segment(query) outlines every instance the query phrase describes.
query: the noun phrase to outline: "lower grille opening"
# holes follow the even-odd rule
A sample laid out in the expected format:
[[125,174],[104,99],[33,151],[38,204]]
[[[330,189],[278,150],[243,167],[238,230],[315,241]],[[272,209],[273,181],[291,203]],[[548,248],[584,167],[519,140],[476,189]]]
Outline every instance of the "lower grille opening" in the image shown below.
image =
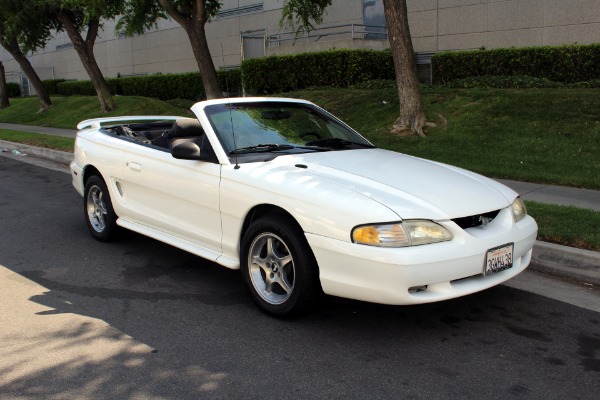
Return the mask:
[[478,274],[462,278],[456,279],[451,281],[451,284],[457,283],[463,281],[478,277],[482,277],[484,276],[482,272],[481,274]]
[[427,285],[423,285],[419,286],[409,287],[408,292],[412,294],[412,293],[416,293],[421,292],[427,290],[428,286]]

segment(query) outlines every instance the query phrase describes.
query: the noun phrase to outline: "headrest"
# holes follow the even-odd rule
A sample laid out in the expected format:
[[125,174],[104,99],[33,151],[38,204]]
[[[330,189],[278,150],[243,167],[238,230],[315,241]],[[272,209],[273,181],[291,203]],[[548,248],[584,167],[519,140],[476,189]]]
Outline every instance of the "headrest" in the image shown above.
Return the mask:
[[184,119],[179,119],[175,121],[172,127],[171,135],[173,138],[178,137],[191,137],[202,136],[204,133],[203,129],[199,121],[195,119],[189,118]]

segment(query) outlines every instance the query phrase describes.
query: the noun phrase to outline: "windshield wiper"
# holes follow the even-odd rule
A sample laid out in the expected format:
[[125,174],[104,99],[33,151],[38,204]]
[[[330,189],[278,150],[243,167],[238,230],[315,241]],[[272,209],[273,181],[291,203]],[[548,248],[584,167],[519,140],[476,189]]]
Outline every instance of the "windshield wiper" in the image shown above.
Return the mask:
[[250,146],[239,148],[234,150],[229,153],[232,154],[239,154],[259,152],[266,152],[280,150],[286,150],[293,149],[295,146],[287,144],[277,144],[271,143],[273,144],[261,144]]
[[301,149],[315,151],[330,151],[331,149],[326,147],[312,146],[299,146],[287,144],[259,144],[257,145],[239,148],[232,151],[228,154],[242,154],[262,152],[266,152],[282,150]]
[[362,143],[349,141],[339,138],[324,138],[326,139],[321,139],[308,142],[304,145],[309,146],[321,146],[339,148],[355,145],[371,148],[375,146],[366,143]]

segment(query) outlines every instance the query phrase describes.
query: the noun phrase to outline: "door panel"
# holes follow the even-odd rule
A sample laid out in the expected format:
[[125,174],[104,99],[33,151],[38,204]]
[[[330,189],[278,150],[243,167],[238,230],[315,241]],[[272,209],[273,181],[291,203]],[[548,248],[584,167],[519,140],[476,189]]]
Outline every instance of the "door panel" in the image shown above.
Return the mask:
[[147,146],[129,143],[124,174],[124,179],[121,183],[126,205],[131,220],[211,249],[221,252],[221,220],[219,208],[220,165],[199,161],[181,160],[173,158],[170,153]]

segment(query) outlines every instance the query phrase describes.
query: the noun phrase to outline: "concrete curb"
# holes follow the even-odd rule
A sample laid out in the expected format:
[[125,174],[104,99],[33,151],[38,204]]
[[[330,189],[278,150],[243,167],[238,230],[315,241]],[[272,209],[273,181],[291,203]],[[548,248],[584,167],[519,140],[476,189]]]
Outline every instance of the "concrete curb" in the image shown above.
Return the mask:
[[0,140],[0,148],[7,149],[12,152],[12,150],[17,150],[27,155],[46,159],[54,161],[62,164],[69,165],[73,159],[74,156],[72,152],[67,152],[56,150],[31,146],[14,142]]
[[600,253],[592,251],[574,248],[541,241],[536,241],[530,266],[531,269],[558,276],[574,279],[582,282],[600,286]]

